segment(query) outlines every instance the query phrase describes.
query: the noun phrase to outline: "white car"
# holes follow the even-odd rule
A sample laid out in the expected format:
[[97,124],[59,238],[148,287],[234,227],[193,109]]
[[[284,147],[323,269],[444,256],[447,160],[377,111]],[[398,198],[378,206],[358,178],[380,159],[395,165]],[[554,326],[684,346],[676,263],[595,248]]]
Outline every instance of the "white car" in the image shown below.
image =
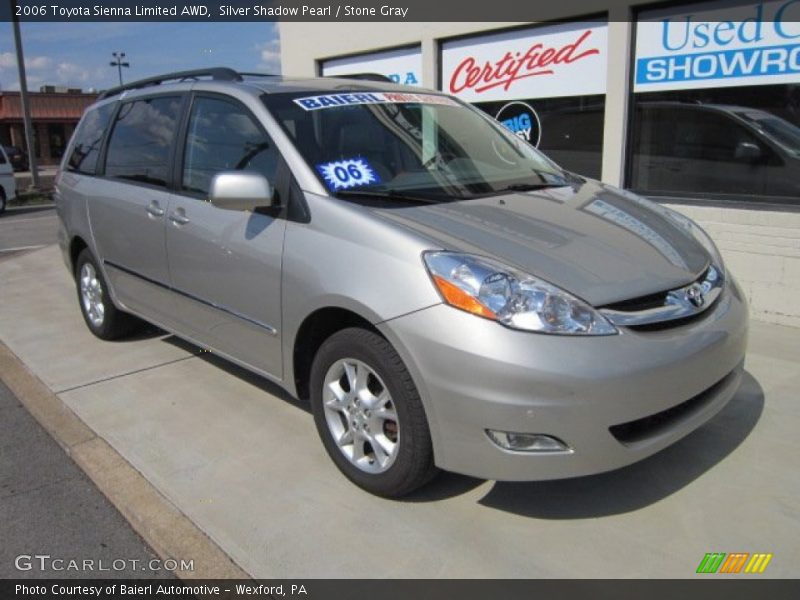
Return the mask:
[[4,212],[8,201],[16,196],[16,186],[12,167],[10,162],[1,145],[0,148],[0,213]]

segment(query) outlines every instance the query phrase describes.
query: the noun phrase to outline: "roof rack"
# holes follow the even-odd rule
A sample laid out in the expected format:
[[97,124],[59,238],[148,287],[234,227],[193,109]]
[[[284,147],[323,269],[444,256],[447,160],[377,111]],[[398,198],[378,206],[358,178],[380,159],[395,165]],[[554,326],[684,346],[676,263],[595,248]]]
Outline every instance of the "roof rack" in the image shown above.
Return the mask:
[[238,74],[243,77],[281,77],[280,74],[269,73],[249,72],[239,72]]
[[242,81],[242,75],[232,69],[223,67],[211,68],[175,72],[136,81],[107,90],[101,94],[98,99],[101,100],[118,94],[128,90],[137,89],[161,84],[168,81],[191,79],[195,79],[199,77],[210,77],[214,80],[221,81]]
[[349,79],[382,82],[395,83],[392,79],[382,74],[365,72],[367,73],[356,73],[344,75],[331,75],[326,77],[334,78]]

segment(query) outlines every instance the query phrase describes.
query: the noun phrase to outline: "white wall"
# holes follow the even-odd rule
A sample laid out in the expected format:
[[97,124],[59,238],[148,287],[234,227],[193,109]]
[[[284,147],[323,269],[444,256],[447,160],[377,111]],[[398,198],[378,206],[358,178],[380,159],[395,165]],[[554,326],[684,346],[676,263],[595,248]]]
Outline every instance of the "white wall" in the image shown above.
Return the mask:
[[[759,320],[800,327],[800,212],[678,205],[671,206],[698,221],[716,241],[729,267],[741,284],[750,302],[752,316]],[[423,58],[422,86],[435,88],[437,83],[439,40],[454,36],[515,26],[523,23],[399,23],[318,23],[280,22],[282,72],[288,76],[315,76],[317,61],[340,56],[421,43]],[[611,15],[609,27],[609,54],[607,104],[605,122],[602,179],[608,183],[619,185],[623,178],[627,115],[627,88],[632,25],[624,21],[630,13]]]

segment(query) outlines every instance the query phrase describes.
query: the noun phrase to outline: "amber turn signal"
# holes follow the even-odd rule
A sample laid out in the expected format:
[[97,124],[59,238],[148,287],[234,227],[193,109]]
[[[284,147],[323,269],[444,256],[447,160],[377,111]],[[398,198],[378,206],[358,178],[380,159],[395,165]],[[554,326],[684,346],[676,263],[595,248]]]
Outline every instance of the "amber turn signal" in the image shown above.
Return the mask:
[[448,304],[465,311],[489,319],[496,320],[497,318],[494,312],[469,294],[454,284],[437,275],[433,275],[433,279],[443,297]]

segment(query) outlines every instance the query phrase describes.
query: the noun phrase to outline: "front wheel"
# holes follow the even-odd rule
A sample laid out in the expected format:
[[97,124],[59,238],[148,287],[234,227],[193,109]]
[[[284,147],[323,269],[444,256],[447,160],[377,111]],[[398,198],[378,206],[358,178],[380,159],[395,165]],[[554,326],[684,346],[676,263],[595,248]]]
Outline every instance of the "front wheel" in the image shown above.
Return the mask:
[[78,298],[82,315],[90,331],[100,339],[113,340],[124,336],[135,330],[140,323],[135,317],[121,311],[115,307],[111,299],[106,282],[91,252],[86,248],[78,256],[75,273]]
[[389,342],[374,332],[359,328],[349,328],[336,333],[323,343],[314,360],[311,373],[311,403],[318,432],[329,455],[345,476],[368,492],[385,497],[400,497],[426,484],[437,472],[433,462],[432,446],[426,416],[415,384],[401,359]]

